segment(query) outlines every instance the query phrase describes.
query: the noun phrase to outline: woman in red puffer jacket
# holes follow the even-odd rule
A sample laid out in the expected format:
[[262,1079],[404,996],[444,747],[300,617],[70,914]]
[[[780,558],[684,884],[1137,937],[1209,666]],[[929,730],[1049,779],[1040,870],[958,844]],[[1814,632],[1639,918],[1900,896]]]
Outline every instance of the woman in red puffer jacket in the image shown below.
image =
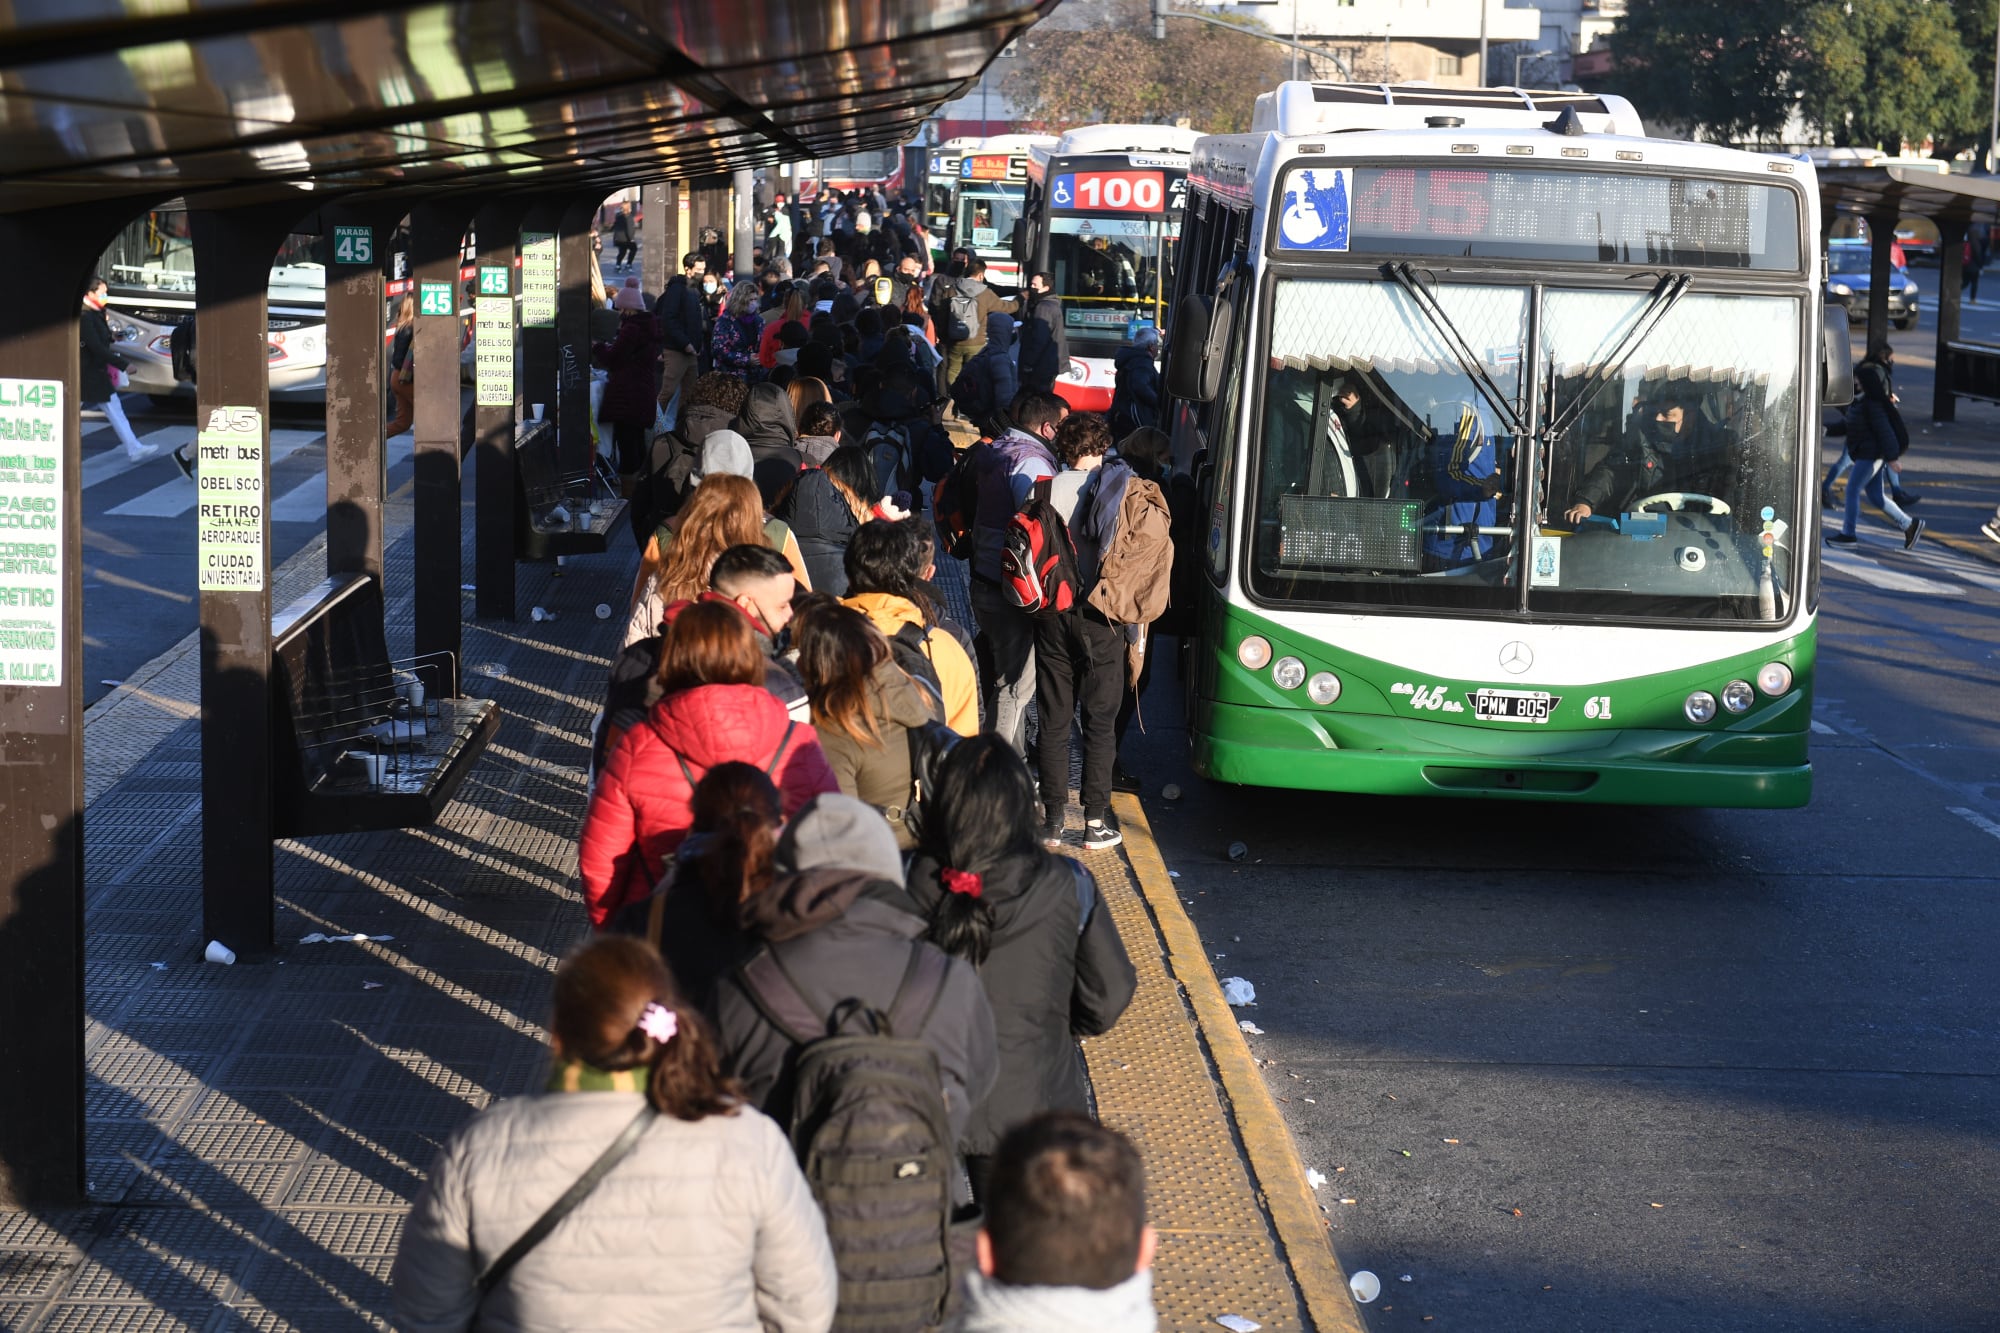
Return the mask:
[[784,706],[762,686],[764,659],[747,619],[731,604],[697,602],[677,616],[661,650],[660,681],[666,693],[644,722],[624,733],[608,757],[582,827],[580,856],[585,902],[593,925],[601,928],[621,906],[651,894],[691,825],[692,788],[711,767],[729,761],[748,763],[767,773],[778,786],[787,819],[817,793],[839,791],[839,784],[811,726],[790,719]]

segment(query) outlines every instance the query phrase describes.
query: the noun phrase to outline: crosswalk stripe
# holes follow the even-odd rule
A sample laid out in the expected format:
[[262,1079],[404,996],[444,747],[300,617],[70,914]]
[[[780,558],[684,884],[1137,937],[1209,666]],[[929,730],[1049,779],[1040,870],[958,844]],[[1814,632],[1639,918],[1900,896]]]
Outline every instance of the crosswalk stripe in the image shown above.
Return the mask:
[[196,435],[192,425],[178,425],[156,429],[138,436],[142,443],[159,445],[161,452],[152,459],[137,463],[129,459],[117,441],[115,433],[107,427],[102,432],[111,442],[111,447],[83,460],[80,473],[80,487],[86,489],[112,479],[138,467],[167,462],[166,454],[181,445],[191,443]]
[[1991,591],[2000,591],[2000,575],[1990,571],[1992,567],[1964,557],[1917,549],[1910,554],[1921,563]]
[[[324,520],[327,512],[325,473],[323,469],[312,478],[294,487],[271,504],[270,517],[273,522],[319,522]],[[414,438],[412,434],[406,433],[390,438],[387,442],[386,466],[392,469],[400,462],[414,455]]]
[[1822,556],[1825,564],[1884,591],[1947,597],[1963,597],[1966,590],[1961,586],[1918,577],[1885,568],[1868,559],[1847,552],[1828,549]]
[[[198,498],[194,483],[176,472],[171,480],[105,512],[108,516],[127,517],[176,517],[192,510]],[[270,463],[273,467],[297,450],[324,438],[324,431],[274,429],[270,433]]]

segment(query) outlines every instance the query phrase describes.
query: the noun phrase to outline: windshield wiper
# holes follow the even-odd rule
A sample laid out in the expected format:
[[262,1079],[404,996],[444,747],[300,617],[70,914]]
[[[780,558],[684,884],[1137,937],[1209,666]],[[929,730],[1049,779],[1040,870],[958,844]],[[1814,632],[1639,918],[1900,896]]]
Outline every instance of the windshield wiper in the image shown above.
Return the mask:
[[1406,261],[1385,266],[1386,271],[1409,295],[1443,339],[1461,368],[1506,427],[1506,433],[1517,437],[1525,434],[1525,422],[1514,404],[1505,397],[1434,294],[1418,278],[1412,265]]
[[[1542,441],[1550,445],[1561,439],[1577,422],[1594,399],[1609,384],[1620,377],[1626,364],[1692,284],[1693,275],[1685,273],[1670,273],[1662,276],[1650,295],[1647,305],[1604,363],[1586,373],[1587,381],[1572,401],[1558,412],[1553,410],[1542,431]],[[1549,380],[1549,402],[1554,407],[1555,379],[1552,356]]]

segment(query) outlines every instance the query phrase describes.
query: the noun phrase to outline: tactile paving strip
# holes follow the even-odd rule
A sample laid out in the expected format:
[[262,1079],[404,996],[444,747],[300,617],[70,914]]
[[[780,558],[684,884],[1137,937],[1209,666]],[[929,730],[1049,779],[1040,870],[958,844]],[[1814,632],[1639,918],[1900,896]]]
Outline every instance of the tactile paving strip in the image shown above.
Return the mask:
[[1124,854],[1117,850],[1080,855],[1093,872],[1139,977],[1136,996],[1112,1032],[1083,1044],[1101,1120],[1131,1136],[1146,1160],[1149,1215],[1162,1240],[1155,1271],[1155,1298],[1162,1329],[1213,1328],[1219,1314],[1244,1316],[1275,1332],[1307,1328],[1294,1287],[1234,1135],[1195,1023],[1167,966],[1165,951]]

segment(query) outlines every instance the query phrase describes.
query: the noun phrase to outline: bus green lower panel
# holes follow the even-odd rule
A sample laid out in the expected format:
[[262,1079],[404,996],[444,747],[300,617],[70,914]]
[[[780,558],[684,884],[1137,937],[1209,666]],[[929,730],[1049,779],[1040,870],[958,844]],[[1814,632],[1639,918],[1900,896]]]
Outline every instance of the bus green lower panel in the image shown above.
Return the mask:
[[[1595,733],[1589,749],[1551,756],[1544,736],[1477,733],[1478,753],[1449,744],[1444,727],[1400,718],[1203,703],[1201,725],[1194,727],[1194,768],[1210,779],[1236,784],[1391,795],[1481,796],[1584,803],[1718,807],[1797,808],[1810,800],[1811,774],[1804,731],[1746,733],[1628,730]],[[1510,764],[1508,751],[1517,747],[1520,763]]]

